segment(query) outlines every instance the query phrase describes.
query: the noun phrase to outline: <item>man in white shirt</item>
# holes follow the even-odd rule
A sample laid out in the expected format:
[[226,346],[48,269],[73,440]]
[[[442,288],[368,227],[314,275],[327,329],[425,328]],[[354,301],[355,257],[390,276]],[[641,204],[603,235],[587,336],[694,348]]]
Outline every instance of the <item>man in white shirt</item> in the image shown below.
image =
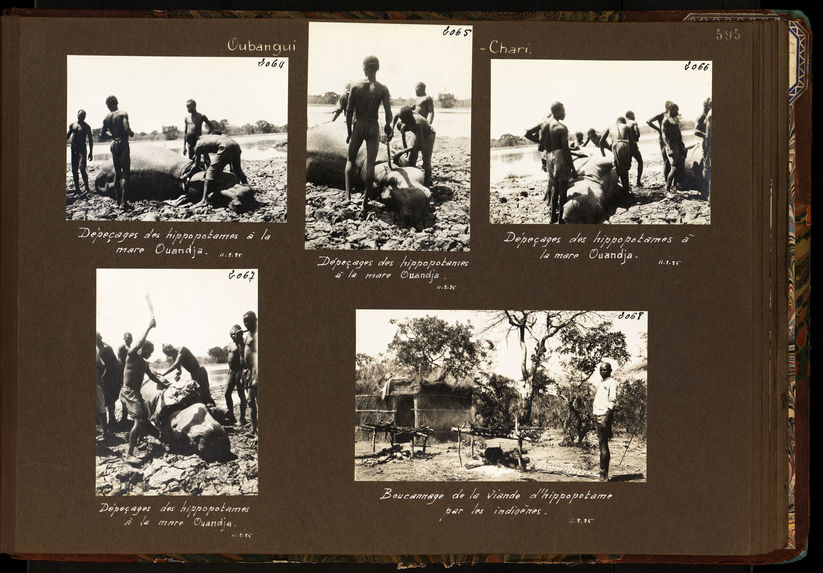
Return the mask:
[[596,430],[599,442],[600,456],[600,481],[608,481],[608,474],[610,455],[608,441],[611,437],[611,430],[613,415],[613,411],[617,396],[617,381],[611,377],[612,366],[604,361],[599,368],[601,381],[593,383],[596,391],[593,403],[593,414],[596,419]]

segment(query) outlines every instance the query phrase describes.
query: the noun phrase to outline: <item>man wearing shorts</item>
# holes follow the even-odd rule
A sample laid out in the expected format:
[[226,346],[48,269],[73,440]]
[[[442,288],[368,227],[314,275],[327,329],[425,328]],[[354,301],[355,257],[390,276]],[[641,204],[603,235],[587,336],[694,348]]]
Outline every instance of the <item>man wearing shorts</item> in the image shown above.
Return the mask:
[[[91,161],[92,159],[93,142],[92,131],[89,125],[85,122],[86,112],[82,109],[77,112],[77,122],[72,123],[68,129],[67,138],[70,142],[71,162],[71,166],[74,184],[76,193],[80,194],[81,190],[78,179],[78,171],[82,175],[82,179],[85,185],[86,193],[90,192],[88,181],[86,160]],[[88,139],[88,156],[86,153],[86,142]]]
[[115,193],[117,205],[124,210],[128,209],[127,198],[127,187],[130,176],[130,156],[129,137],[135,136],[129,125],[129,120],[127,112],[118,109],[118,99],[112,95],[106,99],[106,104],[110,112],[104,119],[100,138],[105,138],[108,134],[112,139],[110,148],[115,175]]
[[596,419],[596,431],[598,438],[600,454],[600,481],[608,481],[610,454],[608,442],[611,437],[612,429],[613,412],[617,397],[617,381],[611,377],[612,366],[604,361],[599,368],[601,378],[600,382],[592,382],[596,389],[592,408],[592,412]]
[[385,119],[384,129],[387,139],[391,138],[392,129],[391,124],[392,116],[389,91],[387,87],[376,81],[376,74],[379,68],[379,60],[374,56],[367,56],[363,62],[363,68],[366,78],[352,84],[346,114],[348,152],[344,175],[345,181],[346,199],[350,201],[355,175],[355,164],[358,153],[365,140],[366,146],[366,156],[364,181],[365,187],[363,198],[363,214],[367,212],[368,198],[372,190],[374,178],[374,167],[379,147],[379,127],[378,114],[380,106],[384,107]]
[[152,343],[146,339],[150,330],[156,326],[156,322],[153,317],[147,329],[139,341],[130,348],[126,357],[124,373],[124,382],[120,395],[121,399],[126,405],[129,414],[133,420],[133,425],[129,433],[127,454],[125,458],[128,463],[141,463],[141,461],[133,456],[134,449],[139,439],[147,432],[149,424],[147,410],[142,399],[141,392],[144,376],[148,376],[153,381],[164,386],[169,386],[167,382],[156,375],[148,365],[147,360],[151,355],[154,348]]
[[196,205],[201,206],[206,204],[207,200],[213,193],[214,182],[227,165],[243,185],[249,183],[241,168],[241,149],[239,144],[234,140],[224,135],[215,132],[207,135],[201,135],[198,139],[194,149],[195,161],[199,167],[205,155],[206,160],[210,153],[215,153],[216,157],[211,163],[205,173],[205,179],[202,200]]

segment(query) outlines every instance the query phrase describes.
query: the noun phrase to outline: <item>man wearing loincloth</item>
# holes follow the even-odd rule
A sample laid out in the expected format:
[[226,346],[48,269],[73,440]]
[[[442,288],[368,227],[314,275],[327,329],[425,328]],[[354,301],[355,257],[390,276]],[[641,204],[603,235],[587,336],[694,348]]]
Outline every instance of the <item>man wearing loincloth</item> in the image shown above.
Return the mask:
[[661,132],[665,147],[666,154],[671,165],[671,169],[666,180],[666,188],[667,192],[673,188],[678,189],[678,183],[684,174],[685,168],[686,149],[682,137],[678,115],[680,109],[676,104],[672,103],[667,112],[661,124]]
[[610,454],[608,442],[612,435],[613,412],[617,397],[617,381],[611,377],[612,366],[604,361],[599,368],[601,378],[600,382],[593,382],[595,389],[595,395],[592,407],[592,412],[596,419],[596,431],[599,443],[600,457],[600,481],[608,481]]
[[104,366],[101,385],[103,393],[105,407],[108,414],[107,425],[110,429],[116,423],[115,408],[122,383],[122,375],[121,366],[112,347],[104,342],[101,335],[98,331],[96,334],[96,344],[100,358]]
[[335,121],[340,115],[342,113],[346,112],[347,109],[349,96],[351,88],[351,82],[346,83],[344,93],[338,98],[337,106],[334,111],[332,117],[331,121]]
[[129,433],[126,461],[130,463],[141,463],[141,461],[133,456],[134,449],[139,438],[147,432],[149,426],[148,413],[142,398],[141,392],[144,376],[165,387],[170,384],[156,375],[149,366],[147,360],[152,354],[154,347],[152,343],[146,339],[150,330],[156,326],[156,322],[153,317],[147,329],[139,341],[130,348],[126,356],[124,375],[124,383],[120,393],[121,400],[125,403],[129,414],[133,420],[133,425]]
[[420,81],[415,88],[416,95],[417,97],[414,108],[414,112],[425,118],[430,125],[433,124],[434,116],[434,105],[432,97],[426,94],[426,84]]
[[[86,193],[90,192],[88,181],[88,177],[86,169],[87,165],[86,161],[92,161],[93,142],[92,131],[89,125],[85,122],[86,112],[82,109],[77,112],[77,121],[71,124],[68,129],[67,138],[70,144],[71,162],[71,166],[74,184],[76,193],[80,194],[81,190],[78,179],[78,170],[85,185]],[[86,141],[88,141],[88,155],[86,152]]]
[[577,177],[568,143],[568,128],[560,121],[565,119],[565,109],[562,103],[556,101],[551,107],[551,118],[548,122],[540,131],[540,145],[546,153],[546,168],[548,175],[548,179],[546,195],[551,213],[551,223],[566,223],[563,219],[563,207],[566,201],[567,191],[571,180]]
[[213,127],[211,123],[205,115],[197,111],[195,100],[189,99],[186,103],[186,107],[188,114],[184,120],[184,128],[183,155],[188,157],[194,160],[195,146],[198,139],[202,134],[202,128],[205,123],[208,130],[207,133],[212,131]]
[[162,344],[162,351],[172,362],[171,366],[160,376],[164,376],[177,369],[176,379],[179,379],[184,367],[189,373],[192,380],[198,384],[199,395],[202,402],[208,406],[214,406],[215,402],[211,396],[207,370],[199,362],[187,347],[183,346],[178,349],[169,344]]
[[616,123],[605,131],[601,137],[600,147],[601,155],[605,156],[604,149],[609,139],[611,140],[611,144],[613,156],[613,165],[623,188],[624,194],[627,198],[631,197],[631,192],[629,182],[629,170],[631,162],[631,132],[625,118],[621,116],[617,118]]
[[[423,169],[425,176],[423,185],[431,187],[432,183],[432,171],[431,160],[436,134],[425,117],[412,110],[410,106],[402,106],[394,120],[394,124],[399,124],[398,128],[401,132],[404,145],[404,149],[394,154],[395,159],[404,153],[409,152],[408,163],[409,167],[415,167],[419,152],[422,156]],[[409,137],[408,144],[406,138],[407,133]]]
[[128,113],[118,109],[118,99],[112,94],[106,100],[106,105],[111,112],[104,118],[101,133],[101,140],[109,135],[112,139],[110,148],[115,176],[114,186],[117,205],[124,210],[128,209],[127,196],[127,188],[130,175],[130,156],[129,137],[135,136],[129,125]]
[[215,153],[216,157],[211,163],[206,171],[202,200],[196,205],[201,206],[205,205],[207,200],[213,193],[214,182],[227,165],[241,183],[248,185],[248,181],[241,168],[241,149],[239,144],[234,140],[217,132],[205,135],[201,135],[198,139],[194,149],[194,159],[198,168],[207,159],[210,153]]
[[643,160],[639,148],[640,131],[633,111],[627,111],[625,116],[627,124],[629,128],[629,133],[630,151],[631,157],[637,161],[638,167],[636,183],[638,187],[641,185],[641,177],[643,169]]
[[673,103],[670,101],[665,101],[665,107],[666,111],[658,114],[648,119],[646,124],[658,132],[659,138],[659,144],[664,165],[664,179],[668,179],[671,168],[665,145],[661,128],[663,120],[666,115],[668,110]]
[[[121,381],[120,385],[121,387],[124,373],[126,357],[133,340],[132,334],[129,332],[124,332],[123,336],[124,344],[118,348],[117,356],[120,363],[120,373]],[[127,411],[126,404],[121,400],[121,415],[120,424],[127,422]]]
[[258,335],[258,320],[254,311],[247,311],[243,316],[243,324],[247,329],[243,338],[244,351],[243,354],[243,364],[245,369],[244,376],[246,390],[252,428],[247,435],[251,437],[257,435],[258,431],[257,401],[258,395],[258,365],[257,361]]
[[226,405],[229,413],[228,422],[233,426],[237,421],[234,415],[232,393],[236,390],[240,404],[240,424],[243,425],[247,424],[245,416],[246,410],[246,399],[243,387],[243,372],[244,354],[243,329],[236,324],[231,327],[229,334],[232,342],[228,360],[229,374],[225,395]]
[[357,155],[364,141],[366,145],[366,157],[364,183],[363,208],[362,214],[365,215],[368,207],[368,198],[372,190],[374,178],[374,167],[379,147],[379,127],[378,114],[380,106],[384,108],[385,118],[384,131],[387,139],[391,138],[392,129],[391,125],[392,117],[389,91],[386,86],[376,81],[376,74],[379,69],[379,60],[374,56],[367,56],[363,62],[363,70],[366,78],[352,84],[346,112],[348,154],[344,173],[345,179],[345,188],[347,201],[351,201],[351,193],[354,181]]

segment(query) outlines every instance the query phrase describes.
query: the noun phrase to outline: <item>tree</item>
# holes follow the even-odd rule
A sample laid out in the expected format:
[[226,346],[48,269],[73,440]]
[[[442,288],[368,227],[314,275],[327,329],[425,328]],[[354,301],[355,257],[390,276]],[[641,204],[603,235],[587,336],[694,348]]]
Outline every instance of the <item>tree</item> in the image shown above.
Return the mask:
[[173,140],[181,138],[180,131],[178,127],[174,125],[168,126],[162,126],[161,129],[163,135],[166,140]]
[[454,107],[456,103],[456,99],[454,95],[450,93],[439,93],[438,96],[438,100],[440,107],[445,108],[450,108]]
[[227,363],[229,355],[227,348],[223,347],[213,347],[208,350],[208,356],[216,363]]
[[474,392],[476,414],[480,417],[484,426],[494,428],[504,434],[508,433],[515,427],[516,421],[519,395],[516,389],[514,380],[501,375],[493,374],[486,383],[482,384],[479,390]]
[[259,133],[267,134],[273,132],[275,126],[265,120],[258,120],[255,125]]
[[439,368],[459,379],[463,379],[472,375],[486,357],[486,352],[481,342],[475,340],[472,325],[459,323],[449,324],[445,320],[432,316],[401,321],[391,320],[391,324],[397,325],[397,331],[388,348],[395,356],[399,364],[408,368],[418,375],[424,376]]

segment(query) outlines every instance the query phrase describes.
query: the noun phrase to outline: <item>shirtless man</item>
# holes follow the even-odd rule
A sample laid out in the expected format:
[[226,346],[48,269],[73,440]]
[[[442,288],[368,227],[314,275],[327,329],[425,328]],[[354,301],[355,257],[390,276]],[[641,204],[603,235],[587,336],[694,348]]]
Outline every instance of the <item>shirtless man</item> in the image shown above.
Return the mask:
[[676,104],[672,103],[667,112],[661,124],[661,133],[664,144],[667,157],[671,166],[671,169],[666,179],[666,189],[668,193],[673,188],[678,189],[678,182],[682,176],[685,169],[685,162],[686,152],[682,137],[678,116],[679,108]]
[[363,216],[368,208],[368,197],[372,190],[374,178],[374,166],[379,147],[379,127],[378,114],[380,106],[384,107],[385,119],[384,130],[387,139],[391,139],[392,129],[391,124],[392,116],[389,91],[386,86],[376,81],[376,74],[379,69],[379,60],[374,56],[367,56],[363,62],[363,70],[366,78],[352,84],[346,112],[348,155],[344,173],[346,197],[350,202],[356,168],[355,163],[359,150],[365,140],[366,146],[366,171],[364,179],[365,187],[363,198]]
[[538,144],[538,151],[542,152],[541,157],[541,169],[546,172],[546,154],[540,141],[540,133],[548,124],[551,118],[551,113],[546,118],[525,132],[524,137],[530,141]]
[[122,383],[121,367],[112,347],[104,342],[101,335],[98,331],[96,334],[96,344],[100,358],[104,366],[101,383],[103,394],[105,407],[108,414],[107,425],[110,428],[116,424],[115,407]]
[[257,402],[258,392],[258,363],[257,365],[258,321],[256,315],[253,311],[247,311],[243,316],[243,323],[247,330],[246,331],[243,339],[244,349],[243,359],[246,370],[244,374],[246,380],[245,384],[252,428],[247,435],[251,437],[255,436],[258,431]]
[[[412,110],[410,106],[402,106],[394,120],[394,124],[399,124],[399,128],[403,135],[404,149],[394,154],[394,159],[409,151],[408,166],[415,167],[418,153],[422,154],[423,169],[425,174],[424,185],[428,187],[432,187],[432,171],[431,160],[436,134],[425,117]],[[409,144],[406,143],[405,134],[409,134]]]
[[102,436],[104,439],[108,437],[108,426],[106,422],[106,410],[105,399],[102,387],[102,382],[105,371],[105,365],[100,356],[100,349],[96,346],[96,423],[102,427]]
[[208,406],[214,406],[215,402],[211,396],[207,370],[198,361],[188,348],[181,346],[179,350],[169,344],[165,344],[161,347],[163,352],[172,362],[171,366],[160,376],[165,376],[173,370],[177,370],[177,378],[178,380],[183,368],[187,370],[192,378],[198,385],[200,398],[203,403]]
[[[120,364],[120,376],[121,378],[120,385],[122,388],[122,382],[124,373],[126,357],[133,340],[132,334],[129,332],[124,332],[123,336],[124,344],[118,348],[117,357]],[[120,400],[121,406],[121,416],[120,423],[122,424],[127,421],[127,411],[126,404],[122,399]]]
[[625,117],[629,132],[630,151],[631,157],[637,161],[638,167],[636,183],[638,187],[641,185],[641,177],[643,169],[643,160],[638,145],[640,134],[640,130],[635,118],[635,114],[631,111],[627,111]]
[[613,155],[613,161],[614,167],[623,187],[624,193],[627,197],[631,197],[629,182],[629,170],[631,162],[631,130],[627,123],[626,118],[621,116],[617,118],[616,123],[608,128],[601,137],[600,147],[601,155],[605,156],[604,149],[608,140],[610,138]]
[[126,358],[124,374],[124,384],[120,394],[122,400],[126,403],[129,414],[133,420],[133,425],[129,433],[127,454],[125,458],[128,463],[141,463],[141,461],[133,456],[134,449],[139,438],[145,434],[149,427],[148,414],[141,395],[141,389],[143,382],[144,376],[148,376],[151,380],[163,386],[168,386],[169,383],[157,376],[148,365],[147,360],[151,355],[154,348],[152,343],[146,339],[150,330],[156,326],[156,322],[153,318],[140,340],[129,349]]
[[420,81],[415,88],[416,95],[417,97],[413,111],[418,114],[424,117],[430,125],[433,123],[435,113],[434,110],[434,103],[432,97],[426,94],[426,84]]
[[664,179],[668,180],[668,176],[671,169],[671,165],[666,150],[661,128],[663,120],[666,115],[668,110],[673,103],[670,101],[666,101],[665,106],[666,111],[652,117],[647,120],[647,124],[656,131],[658,132],[659,138],[659,144],[664,165]]
[[213,131],[213,126],[206,116],[197,111],[195,100],[189,99],[186,103],[186,107],[188,114],[184,120],[184,130],[183,155],[188,157],[194,160],[194,150],[198,139],[202,134],[202,127],[204,123],[207,127],[209,132]]
[[226,405],[229,413],[228,422],[233,426],[237,421],[234,415],[232,393],[236,390],[240,403],[240,424],[243,425],[247,424],[245,416],[246,410],[246,399],[244,391],[242,378],[243,374],[244,354],[243,329],[236,324],[231,327],[229,334],[232,342],[228,360],[229,374],[225,396]]
[[556,101],[551,107],[552,119],[540,130],[540,143],[546,154],[546,167],[548,175],[548,180],[546,194],[549,204],[551,213],[551,223],[564,223],[563,216],[563,207],[566,201],[567,191],[571,180],[577,177],[568,143],[568,128],[561,122],[565,117],[565,109],[562,103]]
[[202,199],[196,206],[202,206],[206,204],[207,200],[214,192],[213,188],[214,182],[227,164],[243,185],[248,184],[248,180],[242,170],[240,161],[241,153],[240,145],[234,140],[224,135],[216,133],[200,135],[194,148],[194,159],[198,167],[204,162],[204,158],[207,160],[210,153],[216,153],[216,158],[211,163],[206,171]]
[[343,113],[347,110],[348,102],[351,86],[351,82],[347,82],[345,86],[345,91],[340,97],[337,104],[337,108],[333,111],[332,121],[334,121]]
[[[67,134],[67,139],[70,144],[72,174],[76,193],[80,194],[81,190],[78,179],[78,170],[82,176],[82,179],[85,185],[86,193],[90,192],[86,167],[86,161],[92,161],[93,142],[92,131],[89,125],[85,122],[86,112],[82,109],[77,112],[77,122],[70,124]],[[88,140],[88,156],[86,153],[86,140]]]
[[[586,146],[590,142],[594,144],[598,148],[600,147],[602,135],[598,133],[595,129],[592,128],[587,131],[587,137],[585,142],[581,146],[581,148]],[[606,145],[606,149],[612,149],[608,143]]]
[[105,138],[107,134],[111,136],[112,140],[110,147],[115,175],[115,193],[117,205],[124,210],[128,208],[126,192],[130,175],[130,156],[129,137],[135,136],[129,125],[129,120],[127,112],[118,109],[118,99],[112,95],[105,100],[110,113],[104,118],[101,133],[101,139]]

